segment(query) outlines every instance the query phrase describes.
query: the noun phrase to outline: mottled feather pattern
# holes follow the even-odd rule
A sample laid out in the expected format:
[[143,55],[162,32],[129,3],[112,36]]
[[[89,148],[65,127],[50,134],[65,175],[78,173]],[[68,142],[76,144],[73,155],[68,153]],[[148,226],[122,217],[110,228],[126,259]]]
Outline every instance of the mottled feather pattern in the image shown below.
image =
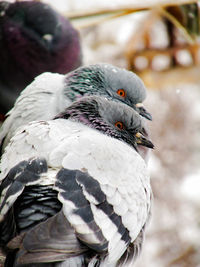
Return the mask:
[[36,183],[39,184],[39,180],[41,176],[41,173],[46,172],[47,168],[46,161],[35,162],[34,158],[32,160],[20,162],[18,166],[15,168],[13,168],[11,172],[9,171],[8,175],[5,177],[1,184],[1,205],[0,210],[1,214],[0,219],[1,221],[2,217],[14,202],[19,195],[20,195],[24,188],[27,184],[31,185]]
[[[10,169],[21,162],[22,158],[27,161],[30,157],[44,157],[48,163],[48,169],[47,174],[41,175],[33,184],[47,185],[51,180],[54,185],[58,178],[59,169],[63,168],[67,169],[85,171],[97,182],[102,194],[106,194],[107,207],[92,195],[90,189],[81,184],[79,180],[77,182],[81,188],[84,198],[90,203],[90,207],[95,223],[101,230],[104,237],[108,242],[108,248],[109,256],[105,258],[105,262],[111,262],[115,260],[124,253],[127,244],[135,240],[139,234],[149,215],[150,197],[150,191],[145,192],[143,189],[143,183],[148,185],[150,181],[146,181],[148,176],[145,163],[135,150],[120,141],[104,135],[86,126],[73,121],[67,121],[63,119],[57,119],[57,120],[45,122],[33,122],[19,131],[11,140],[11,142],[7,147],[1,163],[4,168],[0,178],[3,179]],[[64,198],[61,190],[59,199],[63,204],[63,211],[72,224],[78,220],[84,224],[84,220],[80,220],[80,213],[77,217],[71,214],[74,206],[69,201]],[[121,235],[118,231],[117,226],[119,222],[114,214],[115,213],[121,218],[120,220],[128,231],[126,235]],[[109,213],[109,205],[111,205],[113,212]],[[79,233],[80,239],[85,237],[81,237],[81,233]],[[89,247],[89,242],[87,238],[87,244]],[[126,172],[126,178],[123,177]],[[147,189],[151,189],[149,185]],[[108,214],[111,216],[109,220]],[[95,152],[98,148],[98,153]],[[107,209],[107,212],[102,210]],[[92,238],[93,242],[96,239]],[[103,222],[106,222],[105,226]]]

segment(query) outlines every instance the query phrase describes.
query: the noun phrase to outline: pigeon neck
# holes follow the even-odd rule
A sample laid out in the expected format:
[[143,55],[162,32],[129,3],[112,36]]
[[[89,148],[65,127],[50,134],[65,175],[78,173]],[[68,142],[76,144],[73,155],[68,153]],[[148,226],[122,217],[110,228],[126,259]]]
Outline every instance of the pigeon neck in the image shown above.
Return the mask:
[[95,95],[105,95],[105,90],[104,86],[103,77],[99,74],[95,76],[94,74],[86,73],[80,70],[79,72],[73,72],[68,74],[65,79],[64,94],[66,96],[73,102],[84,96]]
[[58,119],[60,118],[65,119],[69,119],[73,121],[76,121],[88,126],[89,127],[95,129],[100,132],[101,132],[106,135],[122,141],[134,147],[135,149],[134,143],[132,143],[128,135],[128,137],[127,137],[122,134],[121,134],[116,130],[107,122],[102,118],[98,111],[97,104],[93,103],[88,104],[82,103],[79,102],[77,107],[75,103],[71,106],[65,110],[66,111],[61,113],[54,119]]
[[122,141],[130,145],[136,149],[135,146],[136,144],[134,140],[132,140],[131,136],[123,133],[114,128],[114,127],[105,120],[102,117],[98,112],[99,108],[98,104],[94,101],[89,102],[85,103],[85,102],[80,101],[76,103],[74,103],[63,112],[56,116],[55,119],[69,119],[73,121],[76,121],[88,126],[89,127],[95,129],[100,132],[101,132],[106,135]]
[[85,104],[84,102],[79,102],[78,105],[74,104],[58,115],[55,119],[61,118],[65,119],[69,119],[77,121],[90,127],[91,128],[96,129],[106,134],[111,136],[113,131],[112,127],[105,121],[103,119],[100,115],[98,111],[97,103],[90,103]]

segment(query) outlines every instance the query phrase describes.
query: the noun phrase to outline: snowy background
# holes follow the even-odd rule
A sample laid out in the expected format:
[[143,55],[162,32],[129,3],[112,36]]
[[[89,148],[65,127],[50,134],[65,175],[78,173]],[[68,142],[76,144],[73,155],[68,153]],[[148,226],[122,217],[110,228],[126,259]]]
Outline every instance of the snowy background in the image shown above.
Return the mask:
[[[152,153],[149,163],[149,170],[151,174],[151,180],[154,196],[154,202],[151,221],[147,229],[146,239],[144,244],[144,248],[140,257],[135,264],[136,267],[200,267],[200,152],[200,143],[199,139],[200,125],[200,75],[196,75],[195,83],[188,84],[178,81],[175,85],[171,84],[160,84],[157,86],[154,80],[154,87],[147,87],[148,95],[145,105],[148,110],[153,116],[153,122],[149,123],[152,139],[155,145],[155,149]],[[137,14],[123,17],[94,26],[80,30],[83,47],[83,55],[85,64],[101,62],[106,62],[114,64],[121,67],[127,67],[127,63],[125,54],[127,43],[134,32],[137,32],[138,26],[142,23],[143,19],[146,14]],[[126,5],[138,2],[133,0],[108,0],[74,0],[70,1],[64,0],[49,1],[45,0],[62,13],[73,11],[112,7],[115,8],[121,5]],[[142,5],[153,1],[143,0]],[[160,35],[158,27],[155,37]],[[200,68],[197,67],[196,73],[200,73]],[[157,42],[161,42],[160,38],[157,38]]]

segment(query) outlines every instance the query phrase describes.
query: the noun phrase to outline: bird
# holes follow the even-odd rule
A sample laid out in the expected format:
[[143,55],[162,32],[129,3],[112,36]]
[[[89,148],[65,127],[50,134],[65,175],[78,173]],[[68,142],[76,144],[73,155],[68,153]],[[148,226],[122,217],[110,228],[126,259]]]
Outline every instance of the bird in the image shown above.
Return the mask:
[[79,68],[65,75],[54,73],[44,73],[40,75],[24,90],[18,98],[13,108],[7,115],[7,117],[0,130],[0,141],[1,153],[3,153],[5,147],[8,143],[10,139],[19,127],[31,121],[38,120],[47,120],[51,119],[74,101],[86,95],[100,95],[127,104],[136,110],[140,115],[145,117],[150,120],[152,119],[151,114],[145,110],[142,103],[146,97],[146,89],[141,79],[134,73],[124,69],[105,63],[98,63],[79,67]]
[[143,119],[135,110],[123,103],[113,101],[101,96],[86,96],[74,102],[52,120],[44,121],[33,121],[19,129],[6,148],[1,161],[1,172],[0,177],[1,189],[0,224],[1,237],[0,245],[9,252],[4,266],[57,266],[90,266],[132,266],[141,249],[146,225],[150,216],[152,194],[147,166],[140,154],[140,146],[151,150],[154,146],[144,130]]
[[12,108],[16,98],[25,87],[32,82],[35,77],[44,72],[53,72],[65,74],[73,70],[82,65],[82,57],[81,42],[79,33],[72,25],[69,20],[53,9],[50,5],[37,1],[16,1],[13,3],[1,0],[0,5],[0,91],[0,110],[2,114],[6,113]]

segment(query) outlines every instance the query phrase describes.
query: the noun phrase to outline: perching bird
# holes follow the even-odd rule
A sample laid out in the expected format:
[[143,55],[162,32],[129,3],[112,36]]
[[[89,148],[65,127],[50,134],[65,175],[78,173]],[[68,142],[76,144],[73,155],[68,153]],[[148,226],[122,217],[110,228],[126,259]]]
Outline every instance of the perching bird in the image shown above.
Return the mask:
[[143,108],[142,103],[146,97],[146,90],[142,81],[137,75],[129,71],[114,66],[109,64],[101,63],[98,64],[81,67],[64,76],[59,74],[47,73],[42,74],[35,79],[21,94],[17,100],[12,110],[8,113],[8,117],[3,124],[0,133],[0,145],[3,151],[8,142],[15,132],[18,127],[35,120],[48,120],[53,118],[57,114],[65,109],[72,102],[85,95],[101,95],[108,98],[111,98],[116,101],[120,101],[132,107],[141,115],[151,120],[151,115]]
[[9,248],[5,266],[44,266],[42,265],[30,265],[34,263],[50,263],[46,266],[125,266],[131,266],[141,249],[145,227],[149,217],[151,202],[151,188],[145,162],[139,154],[140,147],[153,148],[153,145],[146,135],[141,116],[131,108],[126,105],[108,100],[102,97],[85,97],[74,103],[53,120],[32,122],[25,126],[20,128],[7,147],[1,161],[1,197],[0,218],[1,246]]
[[47,71],[60,73],[64,74],[80,66],[82,59],[81,46],[78,32],[73,27],[69,21],[46,4],[36,1],[20,1],[12,3],[5,1],[1,1],[0,4],[0,112],[6,112],[11,109],[15,100],[19,94],[27,85],[31,83],[36,76]]

